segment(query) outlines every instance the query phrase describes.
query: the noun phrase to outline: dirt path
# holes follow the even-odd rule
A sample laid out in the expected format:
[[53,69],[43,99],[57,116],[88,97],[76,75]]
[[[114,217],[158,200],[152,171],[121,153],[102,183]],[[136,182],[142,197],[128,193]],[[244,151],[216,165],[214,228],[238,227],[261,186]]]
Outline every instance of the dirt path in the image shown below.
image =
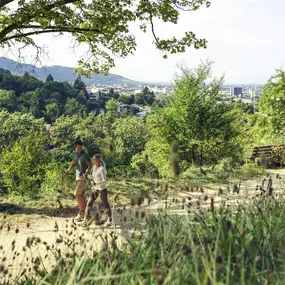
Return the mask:
[[[115,235],[118,236],[117,242],[120,247],[124,242],[121,234],[123,230],[126,235],[134,228],[133,220],[138,220],[143,223],[142,215],[144,217],[150,214],[157,214],[160,210],[165,210],[172,215],[183,215],[198,209],[206,210],[218,207],[225,200],[227,204],[248,203],[257,194],[261,192],[269,192],[268,182],[272,180],[273,195],[277,195],[282,191],[284,191],[285,169],[280,170],[272,170],[269,175],[250,180],[243,181],[239,184],[231,184],[218,188],[201,188],[180,192],[174,197],[169,197],[163,200],[154,200],[149,203],[145,202],[139,207],[119,207],[114,210],[114,217],[115,223],[122,226],[107,228],[103,228],[93,225],[88,229],[76,226],[73,221],[70,214],[68,218],[59,216],[54,217],[39,215],[29,221],[28,225],[24,221],[26,217],[22,217],[22,222],[15,225],[11,226],[0,216],[0,265],[9,270],[8,274],[12,276],[18,276],[24,269],[29,267],[33,264],[37,264],[38,259],[42,260],[47,268],[52,268],[56,259],[57,250],[68,252],[69,250],[86,251],[87,247],[89,252],[100,249],[106,238],[110,238]],[[82,249],[82,243],[86,245]]]

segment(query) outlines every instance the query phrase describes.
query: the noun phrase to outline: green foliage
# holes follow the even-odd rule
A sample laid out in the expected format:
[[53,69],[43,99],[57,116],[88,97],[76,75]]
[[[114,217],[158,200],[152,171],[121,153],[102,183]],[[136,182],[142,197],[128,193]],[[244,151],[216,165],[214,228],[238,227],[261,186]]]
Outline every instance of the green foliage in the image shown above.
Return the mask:
[[87,108],[76,100],[77,99],[72,98],[68,98],[66,103],[64,107],[64,114],[68,116],[81,115],[79,116],[85,117],[87,112]]
[[73,88],[79,91],[81,90],[85,92],[83,93],[87,93],[85,83],[82,81],[80,76],[78,76],[75,81],[73,85]]
[[[75,90],[66,82],[48,81],[46,81],[40,90],[41,96],[42,99],[46,102],[50,102],[50,100],[55,100],[55,102],[61,105],[64,105],[68,97],[69,98],[74,98],[76,94]],[[54,94],[59,94],[59,96],[57,95],[53,95]],[[54,96],[53,98],[52,95]]]
[[65,194],[68,193],[70,194],[70,189],[72,188],[74,180],[72,176],[69,176],[65,175],[63,171],[68,168],[68,164],[62,164],[57,161],[50,161],[52,162],[46,164],[44,168],[45,174],[41,181],[40,192],[44,194],[45,195],[50,195],[54,197],[54,195],[58,192]]
[[[44,128],[44,123],[43,119],[35,119],[31,114],[27,113],[25,114],[16,112],[11,114],[6,111],[0,111],[0,145],[6,147],[10,144],[14,143],[21,137],[26,135],[30,131],[35,132],[39,132]],[[2,148],[0,152],[4,149]]]
[[130,163],[132,156],[143,151],[146,143],[148,140],[148,132],[145,123],[140,119],[133,116],[129,116],[125,118],[118,118],[113,125],[114,130],[115,142],[116,153],[120,156],[122,164],[128,165]]
[[29,75],[21,76],[12,75],[10,72],[2,70],[0,78],[0,89],[11,90],[12,90],[18,95],[29,91],[33,91],[39,88],[43,85],[42,81],[41,81],[34,77]]
[[140,105],[146,105],[150,106],[154,103],[155,99],[154,93],[150,94],[139,93],[135,95],[134,99],[134,103]]
[[[80,86],[80,82],[74,86],[82,89],[73,89],[68,82],[59,82],[49,79],[44,83],[26,73],[22,77],[13,75],[10,72],[0,69],[0,86],[3,90],[0,89],[0,110],[7,110],[10,112],[14,112],[19,111],[25,113],[32,113],[37,118],[44,117],[46,122],[52,123],[60,116],[64,114],[67,115],[79,114],[84,117],[94,108],[98,107],[91,103],[86,97],[86,91],[84,83]],[[105,108],[105,100],[101,107]]]
[[52,145],[56,146],[57,147],[52,150],[52,158],[58,161],[63,161],[70,160],[71,152],[71,151],[73,147],[73,143],[76,139],[74,130],[77,123],[80,119],[78,116],[71,116],[73,117],[67,116],[58,117],[52,127],[50,136]]
[[100,116],[96,117],[92,115],[90,115],[84,119],[77,115],[72,116],[63,116],[58,118],[53,125],[51,129],[51,144],[56,147],[51,151],[53,159],[60,162],[70,161],[71,157],[71,153],[73,149],[73,144],[76,139],[79,138],[84,142],[84,147],[90,155],[100,152],[100,148],[101,144],[103,144],[102,140],[104,137],[104,122],[102,122]]
[[[147,122],[152,136],[151,141],[147,143],[146,150],[150,160],[154,162],[163,148],[166,151],[164,155],[165,159],[170,156],[170,147],[174,141],[178,147],[177,151],[180,162],[183,167],[191,163],[201,164],[215,163],[224,157],[232,157],[236,159],[240,158],[242,153],[242,135],[245,135],[246,116],[240,104],[231,102],[229,103],[218,102],[219,91],[223,82],[223,78],[218,79],[214,78],[211,82],[205,84],[211,77],[211,63],[207,62],[192,70],[181,67],[182,74],[176,78],[175,84],[174,93],[168,106],[162,109],[156,108],[154,115],[148,117]],[[160,163],[159,172],[161,168],[164,163]],[[170,164],[164,166],[165,171]],[[162,149],[159,149],[162,144]]]
[[53,103],[49,103],[51,104],[47,104],[45,108],[46,108],[45,117],[47,122],[50,123],[54,123],[56,119],[59,115],[60,113],[60,109],[58,105],[59,104]]
[[267,159],[268,167],[281,167],[285,165],[285,149],[281,146],[277,146],[275,147],[274,147],[270,155]]
[[131,95],[120,95],[119,100],[121,103],[130,105],[134,103],[134,96],[133,94]]
[[106,118],[108,122],[113,123],[118,116],[119,116],[118,111],[118,101],[116,99],[112,98],[106,104]]
[[49,162],[50,158],[49,154],[46,150],[47,138],[45,134],[38,132],[29,131],[25,136],[21,137],[10,147],[5,148],[1,155],[0,161],[1,163],[1,171],[3,175],[3,180],[9,194],[34,194],[39,192],[41,182],[45,176],[45,165]]
[[168,176],[172,176],[171,159],[171,144],[167,142],[164,138],[165,137],[159,136],[157,133],[157,136],[151,138],[146,144],[145,151],[143,151],[142,156],[147,159],[149,163],[158,169],[160,175],[165,177]]
[[14,91],[0,90],[0,111],[5,109],[11,112],[15,110],[17,106],[16,103],[16,95]]
[[45,33],[52,33],[60,36],[64,34],[70,34],[78,44],[85,43],[88,45],[87,60],[81,59],[78,62],[79,66],[75,72],[89,75],[93,72],[98,73],[106,73],[114,64],[113,54],[123,57],[133,53],[136,48],[136,40],[134,35],[130,31],[129,25],[136,22],[144,33],[150,25],[149,29],[153,34],[156,48],[163,51],[165,58],[167,54],[184,52],[186,48],[192,46],[197,49],[206,47],[206,40],[197,38],[193,31],[185,32],[185,34],[181,39],[174,37],[167,39],[161,39],[155,33],[155,24],[157,20],[161,20],[165,23],[177,24],[182,11],[196,10],[203,6],[209,7],[211,1],[203,0],[196,0],[192,1],[184,0],[158,1],[105,0],[79,1],[75,0],[59,1],[25,1],[8,0],[0,2],[0,13],[1,21],[0,28],[1,32],[0,37],[0,43],[1,47],[11,47],[16,44],[22,47],[31,46],[37,48],[40,53],[35,36]]
[[279,133],[283,134],[285,126],[285,72],[282,70],[277,70],[275,75],[271,77],[267,82],[263,89],[262,95],[259,100],[258,104],[258,108],[262,121],[265,121],[265,127],[268,131],[272,131],[274,133]]
[[54,80],[51,74],[49,74],[46,79],[46,82],[53,81],[54,81]]

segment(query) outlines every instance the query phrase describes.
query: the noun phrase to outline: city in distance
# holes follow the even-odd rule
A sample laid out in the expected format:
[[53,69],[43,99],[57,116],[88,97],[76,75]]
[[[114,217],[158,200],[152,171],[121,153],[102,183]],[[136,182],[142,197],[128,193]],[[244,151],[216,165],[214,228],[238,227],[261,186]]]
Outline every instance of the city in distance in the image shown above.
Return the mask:
[[[126,78],[120,75],[110,73],[107,75],[97,74],[99,75],[92,75],[91,78],[83,77],[81,79],[86,85],[89,91],[95,93],[99,91],[106,92],[111,88],[115,89],[115,91],[122,94],[126,94],[134,92],[140,92],[144,86],[148,86],[155,93],[160,93],[167,94],[171,92],[171,82],[141,82]],[[5,57],[0,57],[0,67],[7,70],[16,75],[22,75],[26,72],[44,81],[50,73],[55,81],[66,81],[70,83],[74,82],[78,75],[74,74],[72,67],[60,66],[47,66],[39,67],[29,64],[20,63]],[[242,84],[224,84],[221,90],[221,94],[226,98],[231,97],[239,97],[242,99],[255,101],[260,97],[263,84]]]

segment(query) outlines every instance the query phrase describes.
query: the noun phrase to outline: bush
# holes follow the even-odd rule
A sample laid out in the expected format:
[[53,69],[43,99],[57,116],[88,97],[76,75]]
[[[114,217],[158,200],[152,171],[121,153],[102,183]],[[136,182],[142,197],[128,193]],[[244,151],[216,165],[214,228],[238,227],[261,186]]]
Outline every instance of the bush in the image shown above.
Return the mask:
[[63,173],[64,169],[67,169],[67,165],[64,164],[60,164],[54,161],[45,166],[45,176],[41,184],[41,192],[48,194],[51,194],[57,192],[55,191],[65,192],[72,188],[72,184],[75,180],[70,177],[72,176],[67,176]]
[[45,166],[50,160],[49,154],[45,148],[47,143],[47,138],[45,134],[36,132],[31,132],[27,135],[20,138],[14,143],[12,143],[5,148],[0,159],[1,165],[1,170],[3,177],[4,184],[7,189],[9,194],[34,194],[38,193],[45,176]]
[[274,147],[270,155],[267,160],[268,166],[269,167],[281,167],[285,165],[285,151],[284,147],[279,146],[275,146],[277,147]]

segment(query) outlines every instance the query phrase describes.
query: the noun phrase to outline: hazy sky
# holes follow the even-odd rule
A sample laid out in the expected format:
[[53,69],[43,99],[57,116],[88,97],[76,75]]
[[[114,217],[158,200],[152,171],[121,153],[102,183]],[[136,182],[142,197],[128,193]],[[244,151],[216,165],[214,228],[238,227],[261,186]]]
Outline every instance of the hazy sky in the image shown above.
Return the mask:
[[[216,77],[225,74],[225,82],[238,84],[257,83],[265,83],[268,78],[273,75],[276,69],[284,67],[285,59],[285,19],[284,15],[285,7],[285,0],[213,0],[210,8],[202,8],[198,11],[185,13],[181,16],[179,25],[156,25],[157,34],[160,38],[183,35],[183,31],[193,31],[197,36],[208,40],[208,48],[200,50],[189,48],[184,54],[170,55],[167,60],[162,58],[162,52],[158,51],[152,43],[153,39],[151,33],[145,34],[134,28],[133,30],[137,37],[138,51],[124,59],[115,58],[116,67],[110,71],[136,81],[167,82],[171,81],[178,70],[177,64],[182,62],[191,68],[196,66],[202,60],[210,59],[214,61],[213,70]],[[54,39],[50,36],[44,35],[39,38],[41,43],[49,46],[49,59],[44,59],[43,63],[47,65],[54,65],[75,66],[78,58],[81,54],[81,48],[77,49],[76,54],[69,48],[71,39],[67,37],[60,39]],[[1,56],[5,56],[5,52],[1,50]]]

